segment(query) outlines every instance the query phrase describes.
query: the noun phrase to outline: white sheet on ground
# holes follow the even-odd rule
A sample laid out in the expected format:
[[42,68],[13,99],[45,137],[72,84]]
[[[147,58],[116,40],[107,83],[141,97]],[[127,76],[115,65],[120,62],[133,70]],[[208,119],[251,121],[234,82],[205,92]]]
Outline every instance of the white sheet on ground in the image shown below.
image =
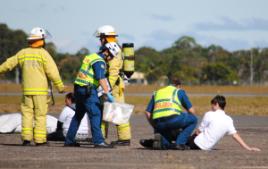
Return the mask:
[[[20,113],[11,113],[9,114],[5,114],[0,116],[0,133],[6,133],[21,132],[21,117],[22,117]],[[50,115],[47,115],[47,133],[51,133],[55,131],[57,126],[57,118],[54,117]]]

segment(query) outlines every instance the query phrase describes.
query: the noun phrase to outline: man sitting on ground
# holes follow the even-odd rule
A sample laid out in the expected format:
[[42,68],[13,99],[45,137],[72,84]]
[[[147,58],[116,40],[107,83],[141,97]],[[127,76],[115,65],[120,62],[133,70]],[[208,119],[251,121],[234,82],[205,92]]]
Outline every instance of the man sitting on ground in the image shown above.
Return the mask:
[[205,114],[199,127],[196,131],[194,135],[190,138],[188,144],[191,148],[191,149],[212,150],[213,148],[222,137],[226,134],[231,135],[235,141],[239,143],[244,149],[251,151],[260,151],[260,149],[255,147],[251,147],[245,143],[238,133],[237,132],[234,126],[232,118],[230,116],[226,115],[224,109],[226,104],[226,100],[224,96],[218,95],[211,100],[211,111],[210,111],[206,113]]

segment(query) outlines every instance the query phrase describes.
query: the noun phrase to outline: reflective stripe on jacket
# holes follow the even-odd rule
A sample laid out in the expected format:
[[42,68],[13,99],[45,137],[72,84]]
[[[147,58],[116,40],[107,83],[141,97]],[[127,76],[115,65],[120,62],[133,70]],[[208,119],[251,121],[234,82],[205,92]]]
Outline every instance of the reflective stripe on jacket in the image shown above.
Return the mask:
[[173,115],[180,115],[181,111],[182,113],[182,108],[180,100],[178,98],[178,89],[173,86],[168,86],[166,87],[161,89],[156,92],[154,96],[154,107],[152,119],[156,119]]
[[74,83],[78,85],[83,86],[92,85],[97,88],[99,85],[99,81],[95,78],[94,73],[94,71],[92,65],[95,63],[100,61],[105,63],[104,59],[100,56],[97,54],[96,53],[89,55],[85,56],[84,60],[83,61],[81,66]]
[[12,70],[15,66],[19,65],[22,71],[22,87],[24,95],[48,95],[48,79],[52,81],[56,87],[58,91],[64,91],[64,86],[60,77],[58,69],[54,61],[49,53],[45,49],[41,48],[33,48],[29,47],[21,50],[15,55],[7,59],[0,67],[0,73],[4,73],[4,72]]

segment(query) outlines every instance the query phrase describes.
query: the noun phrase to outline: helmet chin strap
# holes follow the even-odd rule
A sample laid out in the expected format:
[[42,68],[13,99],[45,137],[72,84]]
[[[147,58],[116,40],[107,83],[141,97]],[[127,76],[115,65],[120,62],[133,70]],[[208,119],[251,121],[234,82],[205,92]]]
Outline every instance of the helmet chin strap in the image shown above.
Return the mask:
[[45,46],[45,42],[44,39],[38,39],[40,40],[29,41],[29,43],[30,47],[35,48],[44,47]]
[[118,42],[117,38],[115,37],[117,36],[100,36],[100,41],[102,45],[105,45],[106,43],[113,42]]
[[115,36],[107,36],[106,39],[107,42],[117,42],[117,40]]
[[104,36],[100,36],[100,38],[99,38],[102,46],[103,45],[106,43],[107,43],[106,37]]
[[111,53],[107,50],[109,49],[105,49],[99,52],[99,54],[104,58],[102,59],[107,60],[110,54]]

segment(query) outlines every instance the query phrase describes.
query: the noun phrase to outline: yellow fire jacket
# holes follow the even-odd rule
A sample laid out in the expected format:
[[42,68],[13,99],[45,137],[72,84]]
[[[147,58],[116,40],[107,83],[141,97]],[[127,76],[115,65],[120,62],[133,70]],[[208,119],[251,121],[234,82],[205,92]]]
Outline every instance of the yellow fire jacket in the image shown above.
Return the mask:
[[122,69],[123,63],[122,53],[120,52],[118,55],[108,62],[109,67],[108,71],[109,73],[109,77],[108,77],[111,87],[114,88],[114,86],[115,86],[118,79],[119,79],[119,86],[120,88],[124,88],[124,85],[123,80],[120,76],[119,74],[120,72],[121,67]]
[[46,50],[42,48],[33,48],[29,47],[21,50],[15,55],[7,59],[0,67],[0,73],[4,73],[4,72],[12,70],[15,66],[19,65],[22,71],[22,87],[24,95],[48,95],[48,79],[52,81],[56,87],[59,92],[64,91],[64,86],[60,76],[56,65],[50,54]]

